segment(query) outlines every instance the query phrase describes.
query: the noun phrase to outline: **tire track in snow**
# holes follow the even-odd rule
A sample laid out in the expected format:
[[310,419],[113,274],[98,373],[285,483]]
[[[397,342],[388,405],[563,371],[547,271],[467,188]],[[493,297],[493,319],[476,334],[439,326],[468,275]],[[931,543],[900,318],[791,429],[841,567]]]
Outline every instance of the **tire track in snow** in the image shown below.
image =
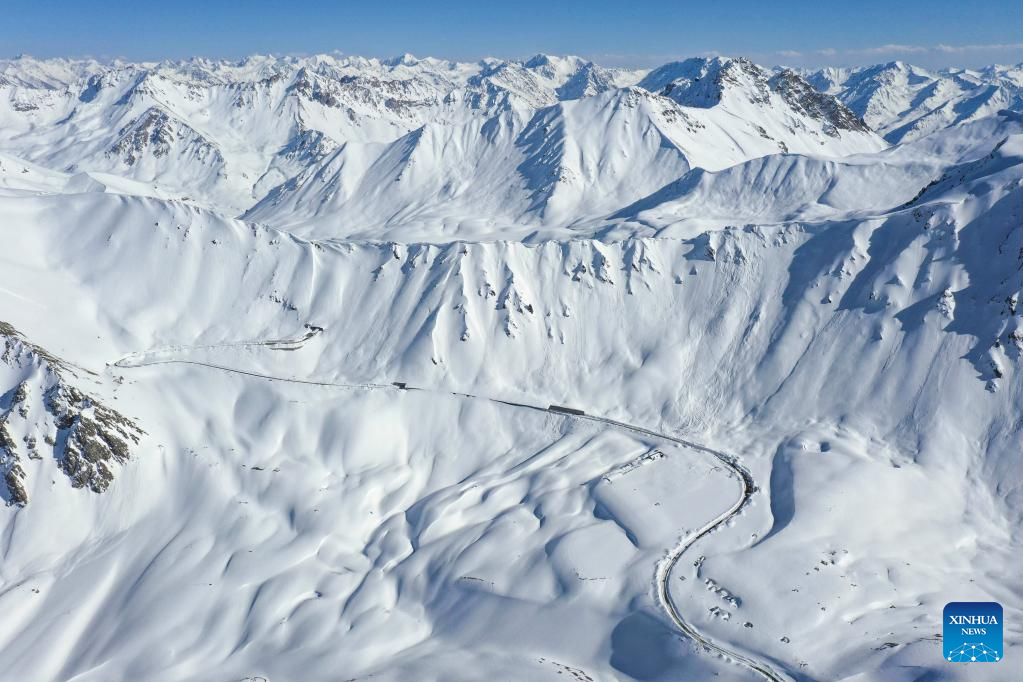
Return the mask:
[[298,350],[311,338],[321,332],[322,328],[307,325],[309,331],[298,339],[217,344],[208,346],[174,346],[129,354],[114,362],[113,367],[129,369],[162,364],[188,364],[261,379],[304,385],[349,389],[373,389],[417,391],[481,400],[558,415],[564,418],[591,421],[666,441],[707,454],[717,459],[740,484],[740,496],[730,507],[680,542],[657,566],[656,579],[660,605],[681,633],[708,651],[740,664],[770,682],[783,682],[791,678],[781,675],[765,663],[717,644],[702,634],[685,619],[673,598],[669,588],[671,574],[681,558],[694,544],[728,522],[743,510],[758,489],[751,475],[733,456],[688,440],[636,425],[575,410],[556,409],[553,405],[546,407],[456,391],[445,391],[411,386],[399,381],[389,384],[365,383],[342,383],[283,377],[200,361],[176,358],[145,360],[146,356],[155,353],[237,347],[262,346],[277,350]]

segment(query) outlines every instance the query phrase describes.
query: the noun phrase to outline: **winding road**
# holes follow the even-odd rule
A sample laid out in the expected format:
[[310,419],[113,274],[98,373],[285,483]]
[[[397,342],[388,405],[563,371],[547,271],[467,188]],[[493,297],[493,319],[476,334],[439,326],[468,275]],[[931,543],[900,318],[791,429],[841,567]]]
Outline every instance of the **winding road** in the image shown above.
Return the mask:
[[777,672],[767,664],[713,642],[685,619],[672,597],[669,587],[670,576],[683,554],[702,538],[725,524],[741,512],[758,489],[750,473],[733,457],[723,452],[677,437],[625,422],[589,414],[580,410],[555,405],[541,406],[467,393],[410,386],[402,382],[394,382],[390,384],[325,382],[277,376],[194,360],[157,357],[162,353],[237,347],[263,346],[276,350],[294,351],[303,347],[305,343],[323,331],[321,327],[306,325],[307,332],[301,337],[292,339],[215,344],[204,346],[172,346],[129,354],[113,363],[114,367],[125,369],[164,364],[188,364],[251,377],[296,384],[349,389],[371,389],[419,391],[485,401],[559,415],[564,418],[596,422],[669,442],[707,454],[717,459],[740,484],[740,496],[731,506],[699,529],[691,533],[658,564],[656,575],[658,598],[663,609],[681,633],[708,651],[736,662],[770,682],[785,682],[792,679]]

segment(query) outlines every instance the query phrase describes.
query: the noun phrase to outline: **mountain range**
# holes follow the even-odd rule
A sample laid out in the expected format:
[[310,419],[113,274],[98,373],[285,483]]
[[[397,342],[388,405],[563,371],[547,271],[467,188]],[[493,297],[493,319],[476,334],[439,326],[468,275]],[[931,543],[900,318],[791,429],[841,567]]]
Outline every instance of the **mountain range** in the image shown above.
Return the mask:
[[1005,659],[1023,647],[1020,524],[1023,520],[1023,385],[1023,65],[930,71],[900,63],[812,71],[762,66],[742,57],[697,57],[647,70],[608,69],[576,56],[458,62],[323,55],[141,63],[22,58],[0,61],[0,491],[0,650],[12,680],[212,679],[835,680],[1004,679],[1007,664],[948,665],[940,644],[942,606],[949,601],[999,601],[1005,610]]

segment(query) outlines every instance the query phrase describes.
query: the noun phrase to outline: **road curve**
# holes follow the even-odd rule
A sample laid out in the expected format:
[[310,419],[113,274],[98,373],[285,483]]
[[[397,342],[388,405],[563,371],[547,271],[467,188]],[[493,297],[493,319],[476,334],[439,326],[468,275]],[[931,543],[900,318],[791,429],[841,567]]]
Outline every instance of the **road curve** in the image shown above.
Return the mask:
[[708,454],[717,459],[740,484],[740,496],[729,508],[683,540],[658,566],[656,576],[659,600],[664,610],[681,633],[706,649],[738,663],[771,682],[785,682],[791,678],[775,671],[769,665],[715,643],[703,635],[683,617],[672,597],[669,587],[670,575],[684,553],[698,541],[732,519],[747,505],[757,488],[750,473],[733,457],[722,452],[681,438],[617,420],[584,413],[576,410],[557,409],[462,392],[413,387],[403,383],[380,384],[372,383],[335,383],[276,376],[205,362],[173,358],[145,360],[145,356],[153,352],[251,346],[267,346],[276,350],[296,350],[323,329],[309,326],[309,331],[301,338],[290,340],[248,342],[198,347],[171,347],[129,354],[111,364],[117,368],[127,369],[164,364],[188,364],[251,377],[296,384],[349,389],[375,389],[421,391],[462,397],[555,414],[564,418],[597,422],[670,442]]
[[619,428],[653,436],[711,455],[721,462],[731,474],[740,482],[741,490],[740,496],[733,505],[683,540],[658,567],[657,576],[659,598],[664,609],[682,633],[708,650],[740,663],[770,682],[782,682],[787,679],[766,664],[712,642],[685,620],[673,599],[669,587],[670,575],[684,553],[698,541],[739,514],[757,490],[751,475],[735,458],[720,451],[680,438],[616,420],[588,415],[577,417],[610,424]]

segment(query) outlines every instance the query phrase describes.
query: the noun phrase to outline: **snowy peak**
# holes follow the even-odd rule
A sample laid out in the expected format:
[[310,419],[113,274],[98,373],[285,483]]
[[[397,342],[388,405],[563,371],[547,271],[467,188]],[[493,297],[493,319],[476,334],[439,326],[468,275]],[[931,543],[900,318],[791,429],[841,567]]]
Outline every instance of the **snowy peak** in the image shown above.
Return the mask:
[[598,66],[592,63],[587,63],[579,69],[561,85],[557,89],[558,99],[567,100],[580,99],[593,96],[617,87],[616,74],[612,71]]
[[638,86],[671,98],[683,106],[703,108],[712,107],[720,103],[727,90],[740,91],[751,103],[766,104],[768,96],[768,73],[747,59],[714,57],[710,58],[692,58],[684,61],[667,64],[652,71],[640,82]]
[[[629,202],[689,169],[690,165],[684,154],[661,126],[666,126],[656,99],[647,92],[636,88],[624,88],[576,102],[563,102],[537,113],[518,136],[517,146],[526,154],[518,169],[531,193],[531,208],[538,210],[540,219],[569,220],[571,215],[580,216],[597,207],[606,212]],[[642,176],[629,172],[636,167],[652,169]]]
[[990,67],[980,70],[950,69],[934,72],[901,62],[895,62],[852,69],[825,69],[805,74],[808,81],[818,88],[836,97],[892,143],[910,141],[950,126],[992,115],[1003,109],[1023,110],[1023,67]]
[[[793,130],[801,128],[838,139],[844,131],[870,135],[867,125],[833,96],[818,91],[793,70],[783,70],[774,74],[746,59],[714,57],[691,59],[666,65],[651,72],[638,85],[669,98],[685,107],[704,109],[723,108],[759,125],[766,136],[774,137],[765,122],[780,118],[787,121],[784,126]],[[782,134],[783,151],[790,146]]]
[[545,54],[538,54],[523,63],[523,67],[533,71],[543,78],[552,81],[562,82],[576,73],[590,63],[582,58],[575,56],[556,56]]
[[420,60],[410,53],[402,53],[404,54],[382,61],[381,63],[386,66],[390,67],[407,66],[415,66],[419,64]]
[[191,159],[207,165],[223,165],[224,159],[217,146],[185,123],[159,107],[153,106],[134,118],[118,131],[118,137],[107,153],[115,156],[127,166],[134,166],[148,156],[152,161],[173,155],[181,159]]
[[309,129],[303,129],[290,139],[286,145],[279,154],[289,160],[302,162],[308,164],[320,160],[338,148],[338,143],[321,131]]

